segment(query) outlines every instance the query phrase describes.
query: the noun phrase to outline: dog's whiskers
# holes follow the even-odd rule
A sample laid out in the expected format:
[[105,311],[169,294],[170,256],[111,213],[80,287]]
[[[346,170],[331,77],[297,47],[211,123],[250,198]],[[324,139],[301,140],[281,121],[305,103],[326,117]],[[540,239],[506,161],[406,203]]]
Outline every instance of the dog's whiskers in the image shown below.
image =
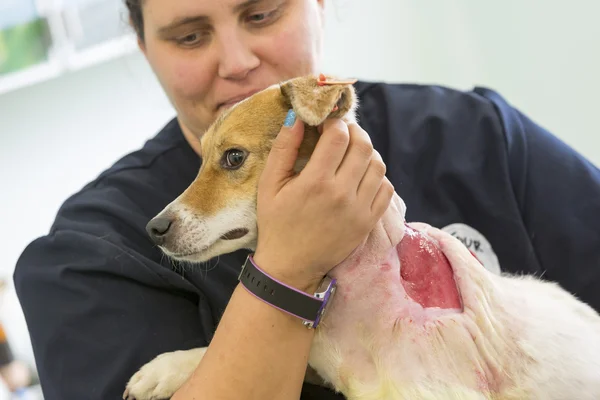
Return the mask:
[[218,255],[215,259],[214,258],[215,262],[213,266],[208,267],[205,271],[205,277],[209,276],[208,275],[208,272],[215,269],[218,265],[219,263],[220,255]]

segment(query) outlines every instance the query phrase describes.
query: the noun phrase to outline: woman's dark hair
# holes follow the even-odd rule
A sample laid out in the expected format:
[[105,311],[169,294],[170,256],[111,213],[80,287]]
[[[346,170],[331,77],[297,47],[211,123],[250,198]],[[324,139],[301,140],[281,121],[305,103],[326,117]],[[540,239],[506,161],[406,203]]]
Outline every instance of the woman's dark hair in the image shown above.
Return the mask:
[[130,22],[135,30],[139,39],[144,43],[144,24],[142,12],[142,6],[143,0],[125,0],[125,3],[128,9]]

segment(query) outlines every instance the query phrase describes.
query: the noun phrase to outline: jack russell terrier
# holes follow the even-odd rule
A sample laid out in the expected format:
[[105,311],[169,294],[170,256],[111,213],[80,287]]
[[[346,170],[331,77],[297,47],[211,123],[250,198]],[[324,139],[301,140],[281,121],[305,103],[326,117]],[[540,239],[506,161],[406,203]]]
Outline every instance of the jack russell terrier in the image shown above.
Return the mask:
[[[337,280],[337,292],[315,333],[308,364],[307,382],[314,371],[320,382],[343,394],[349,400],[386,399],[493,399],[600,400],[600,317],[597,312],[557,285],[531,276],[497,275],[485,269],[457,239],[423,224],[405,224],[405,202],[395,193],[391,204],[362,246],[329,273]],[[300,171],[306,163],[319,137],[317,128],[326,118],[335,117],[354,123],[358,101],[351,82],[324,82],[319,77],[305,76],[274,85],[244,100],[223,113],[202,137],[203,163],[195,182],[156,217],[168,215],[172,222],[168,239],[160,246],[168,256],[198,263],[243,248],[254,250],[257,240],[256,211],[257,184],[270,148],[290,107],[305,124],[305,135],[296,166]],[[142,400],[169,398],[191,376],[207,348],[161,354],[141,368],[128,382],[123,398]]]

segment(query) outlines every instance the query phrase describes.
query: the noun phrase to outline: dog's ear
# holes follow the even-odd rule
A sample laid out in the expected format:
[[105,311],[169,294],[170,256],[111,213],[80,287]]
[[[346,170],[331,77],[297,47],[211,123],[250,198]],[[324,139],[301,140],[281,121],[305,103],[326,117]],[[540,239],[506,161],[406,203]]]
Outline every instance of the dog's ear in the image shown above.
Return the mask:
[[346,117],[351,120],[355,119],[355,110],[357,106],[357,100],[353,84],[356,80],[348,81],[338,80],[320,75],[319,77],[313,76],[306,76],[289,80],[280,85],[281,92],[298,117],[307,124],[313,126],[318,126],[329,117],[335,117],[337,118]]

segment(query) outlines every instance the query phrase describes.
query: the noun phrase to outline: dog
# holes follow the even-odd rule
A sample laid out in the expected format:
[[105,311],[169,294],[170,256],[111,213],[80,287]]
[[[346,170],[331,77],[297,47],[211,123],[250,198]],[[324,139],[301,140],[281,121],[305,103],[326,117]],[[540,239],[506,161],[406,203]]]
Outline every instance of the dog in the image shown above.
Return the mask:
[[[321,324],[316,330],[310,353],[306,380],[328,386],[351,400],[390,399],[410,399],[509,400],[513,399],[578,400],[600,399],[600,317],[596,311],[554,283],[534,277],[492,273],[485,269],[458,240],[432,227],[422,224],[405,222],[406,204],[394,193],[390,206],[362,245],[329,274],[338,280],[337,292]],[[305,136],[296,165],[297,172],[305,166],[319,137],[317,126],[330,116],[354,123],[359,100],[351,84],[313,76],[303,76],[269,87],[225,111],[201,138],[203,163],[196,180],[155,218],[169,218],[170,225],[168,237],[162,239],[161,249],[172,258],[200,263],[222,254],[244,248],[254,250],[257,240],[256,215],[257,183],[272,144],[290,107],[305,124]],[[206,347],[162,354],[142,367],[128,382],[123,398],[140,400],[168,398],[189,378],[201,360]],[[427,284],[423,274],[430,274]]]

